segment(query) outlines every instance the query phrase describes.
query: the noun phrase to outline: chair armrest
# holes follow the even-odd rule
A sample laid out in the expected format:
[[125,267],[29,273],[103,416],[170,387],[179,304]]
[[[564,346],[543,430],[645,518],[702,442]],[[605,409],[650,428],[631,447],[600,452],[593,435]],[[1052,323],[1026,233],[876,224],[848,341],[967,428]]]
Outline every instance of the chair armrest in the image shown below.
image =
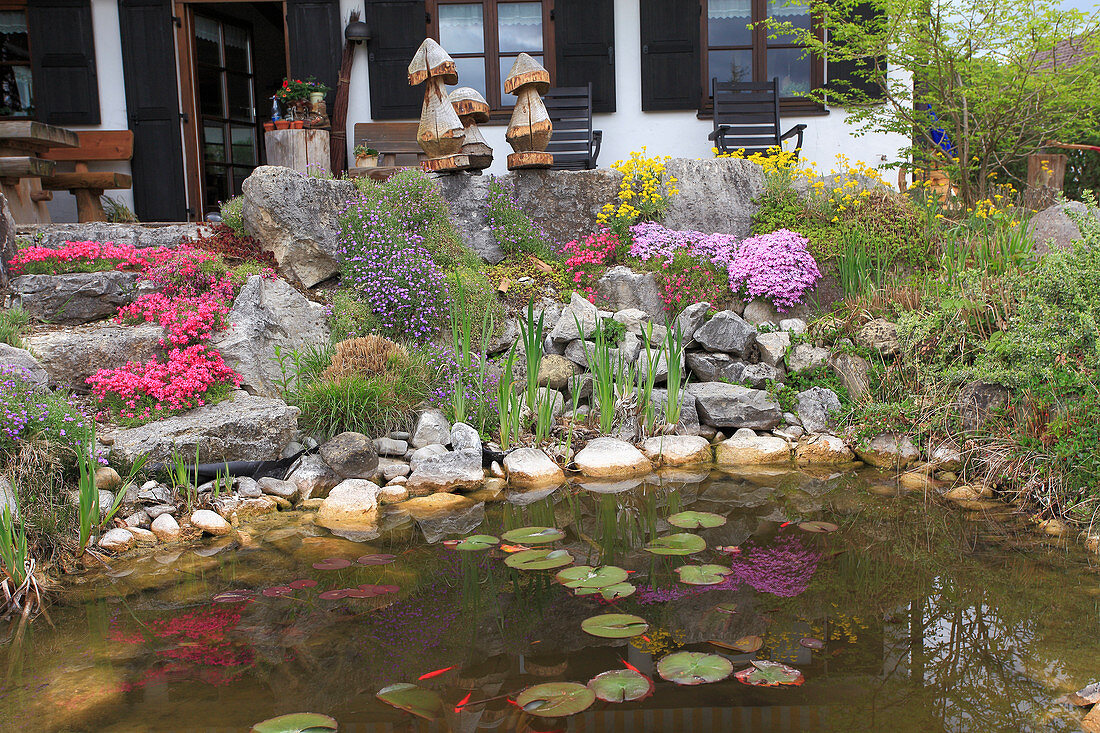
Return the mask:
[[807,126],[806,124],[800,123],[790,129],[780,137],[780,141],[785,140],[793,136],[797,136],[797,141],[795,149],[796,154],[801,149],[803,142],[803,133]]
[[707,139],[711,141],[715,141],[719,138],[724,136],[732,127],[728,125],[723,125],[716,128],[713,132],[709,134]]
[[603,130],[593,130],[590,152],[591,158],[591,168],[597,168],[597,161],[601,148],[603,136]]

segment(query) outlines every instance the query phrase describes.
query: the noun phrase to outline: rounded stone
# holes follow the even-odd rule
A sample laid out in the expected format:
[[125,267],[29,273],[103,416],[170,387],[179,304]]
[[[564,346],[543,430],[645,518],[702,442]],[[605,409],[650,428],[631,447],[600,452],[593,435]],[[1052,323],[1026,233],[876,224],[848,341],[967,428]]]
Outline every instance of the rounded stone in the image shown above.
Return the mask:
[[321,505],[317,515],[317,523],[327,526],[354,527],[359,528],[372,527],[377,524],[380,489],[374,482],[362,479],[348,479],[333,488]]
[[208,510],[198,510],[192,513],[190,520],[191,525],[201,530],[205,533],[215,536],[220,536],[228,534],[231,530],[231,524],[215,512]]
[[564,356],[553,354],[547,354],[542,359],[538,373],[538,386],[547,387],[554,390],[562,390],[567,387],[571,379],[579,370],[574,362]]
[[721,466],[757,465],[786,463],[790,461],[791,451],[789,444],[781,438],[771,436],[743,437],[735,436],[727,440],[720,442],[716,448],[716,462]]
[[97,545],[103,549],[114,552],[123,552],[130,548],[136,540],[134,536],[128,529],[116,528],[108,531],[98,540]]
[[96,469],[94,476],[95,484],[96,488],[100,490],[113,491],[120,487],[122,483],[122,479],[115,469],[108,466],[103,466]]
[[180,526],[171,514],[165,513],[156,517],[153,521],[151,526],[151,530],[156,537],[163,542],[171,542],[177,540],[180,534]]
[[855,456],[842,439],[833,435],[822,434],[813,436],[797,445],[795,456],[797,462],[803,465],[848,463],[855,460]]
[[366,478],[373,475],[378,465],[378,455],[373,441],[364,434],[353,432],[345,432],[336,436],[320,447],[320,455],[324,462],[340,476],[346,479],[357,478]]
[[563,483],[565,479],[563,470],[541,450],[531,447],[523,447],[510,452],[504,459],[504,467],[509,483],[513,486],[519,488],[533,488]]
[[651,461],[658,465],[667,466],[678,466],[713,462],[713,455],[710,443],[707,439],[697,436],[689,436],[669,435],[649,438],[642,443],[642,451]]
[[601,437],[590,441],[575,457],[576,466],[584,476],[597,478],[602,477],[623,477],[641,475],[652,472],[652,465],[649,459],[636,447],[619,439],[607,437]]

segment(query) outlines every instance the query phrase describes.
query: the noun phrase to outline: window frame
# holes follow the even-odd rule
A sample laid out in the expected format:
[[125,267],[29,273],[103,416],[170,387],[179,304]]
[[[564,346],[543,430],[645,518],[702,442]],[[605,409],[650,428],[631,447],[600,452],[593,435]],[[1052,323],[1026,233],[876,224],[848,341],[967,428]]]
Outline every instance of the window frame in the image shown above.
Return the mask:
[[[490,123],[507,123],[511,116],[514,104],[505,104],[503,99],[497,100],[493,90],[500,90],[504,84],[501,78],[497,5],[521,2],[530,2],[534,0],[425,0],[428,15],[427,34],[438,42],[440,38],[439,6],[453,4],[482,4],[484,30],[484,49],[482,54],[457,54],[455,58],[484,56],[486,65],[486,97],[490,107]],[[543,65],[549,72],[552,80],[556,78],[556,55],[553,4],[552,0],[540,0],[542,10],[543,48],[541,52]],[[508,52],[504,56],[512,56],[516,52]],[[458,85],[464,86],[461,77]]]
[[[761,21],[767,18],[768,0],[749,0],[753,19],[751,57],[754,82],[769,82],[773,75],[764,74],[768,49],[805,48],[793,43],[769,43],[767,29]],[[711,75],[709,65],[711,47],[709,43],[709,0],[700,0],[700,68],[702,96],[699,113],[700,118],[713,116],[713,100],[711,94]],[[794,115],[827,115],[828,111],[824,105],[800,96],[780,97],[780,111]],[[825,71],[823,59],[816,55],[811,55],[809,60],[810,66],[810,88],[815,91],[825,86]],[[819,16],[811,14],[811,27],[818,38],[823,38],[823,31]],[[716,46],[717,51],[726,47]]]
[[[22,12],[27,21],[28,35],[27,41],[28,49],[28,59],[26,63],[0,61],[1,66],[25,66],[29,71],[31,78],[31,91],[33,100],[36,87],[36,83],[33,72],[33,64],[31,60],[33,56],[33,50],[31,46],[29,18],[27,16],[28,9],[26,0],[0,0],[0,11],[15,12]],[[0,121],[38,121],[38,106],[33,106],[30,114],[18,115],[0,115]]]

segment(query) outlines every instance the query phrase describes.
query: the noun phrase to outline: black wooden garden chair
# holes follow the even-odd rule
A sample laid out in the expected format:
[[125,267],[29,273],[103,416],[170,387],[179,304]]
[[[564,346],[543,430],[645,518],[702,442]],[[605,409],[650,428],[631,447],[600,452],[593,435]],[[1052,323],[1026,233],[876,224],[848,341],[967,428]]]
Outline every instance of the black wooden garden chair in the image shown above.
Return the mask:
[[803,144],[803,133],[807,124],[798,124],[781,134],[779,91],[778,77],[766,82],[721,82],[714,78],[712,83],[714,131],[708,137],[723,154],[743,149],[746,156],[756,153],[770,154],[788,138],[798,136],[794,153],[796,158]]
[[554,155],[553,169],[566,170],[596,169],[603,135],[602,130],[593,130],[592,111],[592,87],[590,82],[587,86],[550,88],[544,96],[544,102],[553,125],[553,134],[546,150]]

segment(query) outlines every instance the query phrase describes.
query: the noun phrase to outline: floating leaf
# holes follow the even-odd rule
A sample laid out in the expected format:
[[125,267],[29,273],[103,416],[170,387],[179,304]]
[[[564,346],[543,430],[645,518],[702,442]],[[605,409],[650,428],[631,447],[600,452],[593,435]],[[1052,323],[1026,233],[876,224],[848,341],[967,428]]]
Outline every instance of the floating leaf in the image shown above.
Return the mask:
[[755,635],[751,635],[740,638],[732,644],[732,648],[743,653],[752,653],[763,647],[763,641],[762,637]]
[[378,596],[379,594],[375,592],[356,588],[357,589],[346,589],[344,597],[354,599],[363,599],[372,598]]
[[463,539],[456,544],[454,549],[461,551],[481,551],[489,549],[499,544],[499,538],[488,535],[473,535]]
[[338,570],[350,567],[351,561],[341,558],[328,558],[313,564],[312,568],[319,570]]
[[685,529],[711,528],[720,527],[726,523],[726,518],[718,514],[707,512],[689,511],[685,511],[673,515],[668,518],[668,523],[674,526]]
[[568,551],[561,549],[552,550],[546,549],[541,550],[531,549],[510,555],[505,560],[505,564],[512,568],[526,570],[543,570],[560,568],[573,563],[573,557]]
[[804,647],[813,650],[820,650],[825,648],[825,642],[819,639],[807,637],[799,640],[799,644]]
[[508,531],[502,535],[502,539],[510,542],[532,544],[540,544],[552,542],[564,539],[565,535],[563,531],[555,528],[545,527],[525,527]]
[[422,718],[432,721],[441,719],[444,714],[444,708],[442,700],[436,692],[410,683],[398,683],[379,690],[376,697],[383,702]]
[[823,521],[806,521],[808,522],[803,522],[798,525],[803,531],[815,533],[826,533],[838,531],[839,527],[835,524]]
[[249,733],[324,733],[338,730],[338,725],[336,720],[328,716],[315,713],[294,713],[269,719],[254,725]]
[[603,598],[609,601],[630,596],[636,591],[636,587],[629,583],[620,583],[615,585],[603,588],[600,592]]
[[262,595],[266,597],[281,597],[293,594],[294,588],[287,586],[276,586],[267,588],[262,591]]
[[352,589],[332,589],[334,590],[325,591],[319,594],[318,598],[322,600],[335,600],[347,598],[352,591]]
[[254,591],[240,590],[231,590],[216,594],[212,597],[212,601],[218,603],[236,603],[245,602],[253,599],[255,595]]
[[714,608],[715,611],[726,614],[737,614],[737,604],[732,602],[718,603]]
[[697,652],[678,652],[662,658],[657,666],[658,674],[665,680],[682,685],[696,685],[717,682],[727,678],[733,671],[733,663],[720,655]]
[[643,618],[629,614],[612,613],[614,614],[602,614],[585,619],[581,624],[582,630],[591,635],[603,638],[628,638],[645,633],[648,629],[648,624]]
[[556,682],[536,685],[526,689],[517,696],[516,704],[527,712],[540,717],[563,717],[583,712],[595,702],[596,694],[585,685],[569,682]]
[[396,556],[392,554],[370,554],[359,557],[356,562],[359,564],[368,566],[372,565],[382,565],[392,563],[396,558]]
[[805,681],[801,671],[781,663],[772,661],[754,660],[752,666],[737,673],[734,677],[741,682],[748,685],[768,687],[782,685],[800,685]]
[[646,545],[644,549],[654,554],[663,555],[690,555],[704,550],[706,546],[704,539],[700,536],[688,533],[678,533],[658,538]]
[[598,699],[608,702],[619,703],[640,700],[650,695],[654,689],[654,684],[650,678],[634,670],[629,669],[606,671],[594,677],[587,685],[595,694]]
[[574,589],[599,589],[624,582],[628,576],[627,570],[614,566],[603,566],[596,568],[589,566],[577,566],[562,570],[554,576],[558,581],[567,587]]
[[732,571],[730,567],[712,564],[704,565],[687,565],[676,568],[680,582],[691,585],[716,585],[722,583]]
[[299,579],[287,584],[289,587],[297,590],[301,589],[310,588],[317,586],[317,581],[310,579]]

